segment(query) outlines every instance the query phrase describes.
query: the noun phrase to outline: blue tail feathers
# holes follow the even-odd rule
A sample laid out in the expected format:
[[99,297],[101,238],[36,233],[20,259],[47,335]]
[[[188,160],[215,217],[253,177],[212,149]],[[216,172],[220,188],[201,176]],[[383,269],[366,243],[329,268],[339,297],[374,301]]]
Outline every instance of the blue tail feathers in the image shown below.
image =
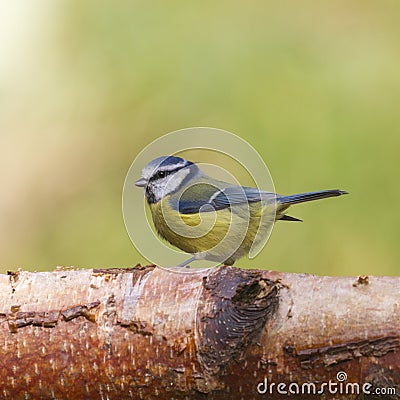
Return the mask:
[[278,196],[277,201],[282,204],[289,205],[326,198],[338,196],[345,194],[348,194],[348,192],[341,190],[336,189],[334,190],[324,190],[320,191],[297,194],[285,196]]

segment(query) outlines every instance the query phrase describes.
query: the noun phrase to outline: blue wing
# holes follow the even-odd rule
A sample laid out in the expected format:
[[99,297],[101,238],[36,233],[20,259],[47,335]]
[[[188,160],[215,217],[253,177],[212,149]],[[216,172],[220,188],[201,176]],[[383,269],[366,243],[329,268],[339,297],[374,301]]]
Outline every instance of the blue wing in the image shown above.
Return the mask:
[[259,202],[268,198],[272,198],[273,194],[267,192],[261,191],[255,188],[236,186],[231,186],[233,187],[228,187],[218,192],[210,202],[216,209],[222,209],[237,204],[250,203],[255,202]]
[[275,201],[275,194],[269,192],[261,191],[255,188],[236,186],[231,186],[220,190],[213,187],[213,191],[205,191],[209,193],[197,193],[197,198],[187,198],[190,196],[182,196],[179,200],[178,204],[173,204],[179,211],[180,213],[187,214],[197,213],[201,210],[203,212],[225,209],[235,205],[256,202],[264,201],[266,200]]

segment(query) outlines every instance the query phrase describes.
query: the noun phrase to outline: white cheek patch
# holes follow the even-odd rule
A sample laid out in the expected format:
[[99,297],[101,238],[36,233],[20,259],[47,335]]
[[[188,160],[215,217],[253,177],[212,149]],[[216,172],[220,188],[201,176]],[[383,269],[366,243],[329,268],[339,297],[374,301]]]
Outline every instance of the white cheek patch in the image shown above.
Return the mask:
[[164,188],[163,189],[163,195],[167,195],[177,190],[181,185],[184,180],[190,173],[191,172],[189,168],[184,168],[169,176],[167,177]]

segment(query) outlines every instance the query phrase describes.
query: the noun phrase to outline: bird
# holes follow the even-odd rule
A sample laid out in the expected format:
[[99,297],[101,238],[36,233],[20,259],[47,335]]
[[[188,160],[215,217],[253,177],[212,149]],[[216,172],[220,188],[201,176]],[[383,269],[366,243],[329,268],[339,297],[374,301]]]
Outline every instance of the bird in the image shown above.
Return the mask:
[[205,174],[196,163],[173,155],[157,157],[143,167],[140,178],[135,182],[136,186],[144,189],[145,198],[150,210],[155,229],[160,237],[192,257],[177,266],[188,266],[192,261],[204,259],[232,266],[238,258],[248,255],[253,246],[262,243],[271,230],[275,221],[302,221],[287,214],[287,209],[292,205],[315,200],[344,195],[349,192],[337,189],[316,191],[289,195],[281,195],[256,188],[237,185],[219,180]]

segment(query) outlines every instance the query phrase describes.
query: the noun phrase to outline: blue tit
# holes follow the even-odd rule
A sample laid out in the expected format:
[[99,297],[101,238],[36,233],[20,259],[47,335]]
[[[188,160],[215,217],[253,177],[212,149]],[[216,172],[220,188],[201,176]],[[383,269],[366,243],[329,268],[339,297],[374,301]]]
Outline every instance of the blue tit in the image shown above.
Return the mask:
[[195,163],[173,156],[162,156],[151,161],[143,168],[141,178],[135,182],[136,186],[144,188],[146,200],[150,209],[155,228],[159,235],[174,246],[193,256],[179,266],[183,266],[197,259],[204,259],[232,265],[239,258],[249,254],[251,248],[258,239],[259,231],[268,232],[276,220],[291,221],[302,221],[286,214],[288,208],[295,204],[342,195],[348,193],[341,190],[325,190],[284,196],[254,188],[235,185],[215,179],[203,173]]

